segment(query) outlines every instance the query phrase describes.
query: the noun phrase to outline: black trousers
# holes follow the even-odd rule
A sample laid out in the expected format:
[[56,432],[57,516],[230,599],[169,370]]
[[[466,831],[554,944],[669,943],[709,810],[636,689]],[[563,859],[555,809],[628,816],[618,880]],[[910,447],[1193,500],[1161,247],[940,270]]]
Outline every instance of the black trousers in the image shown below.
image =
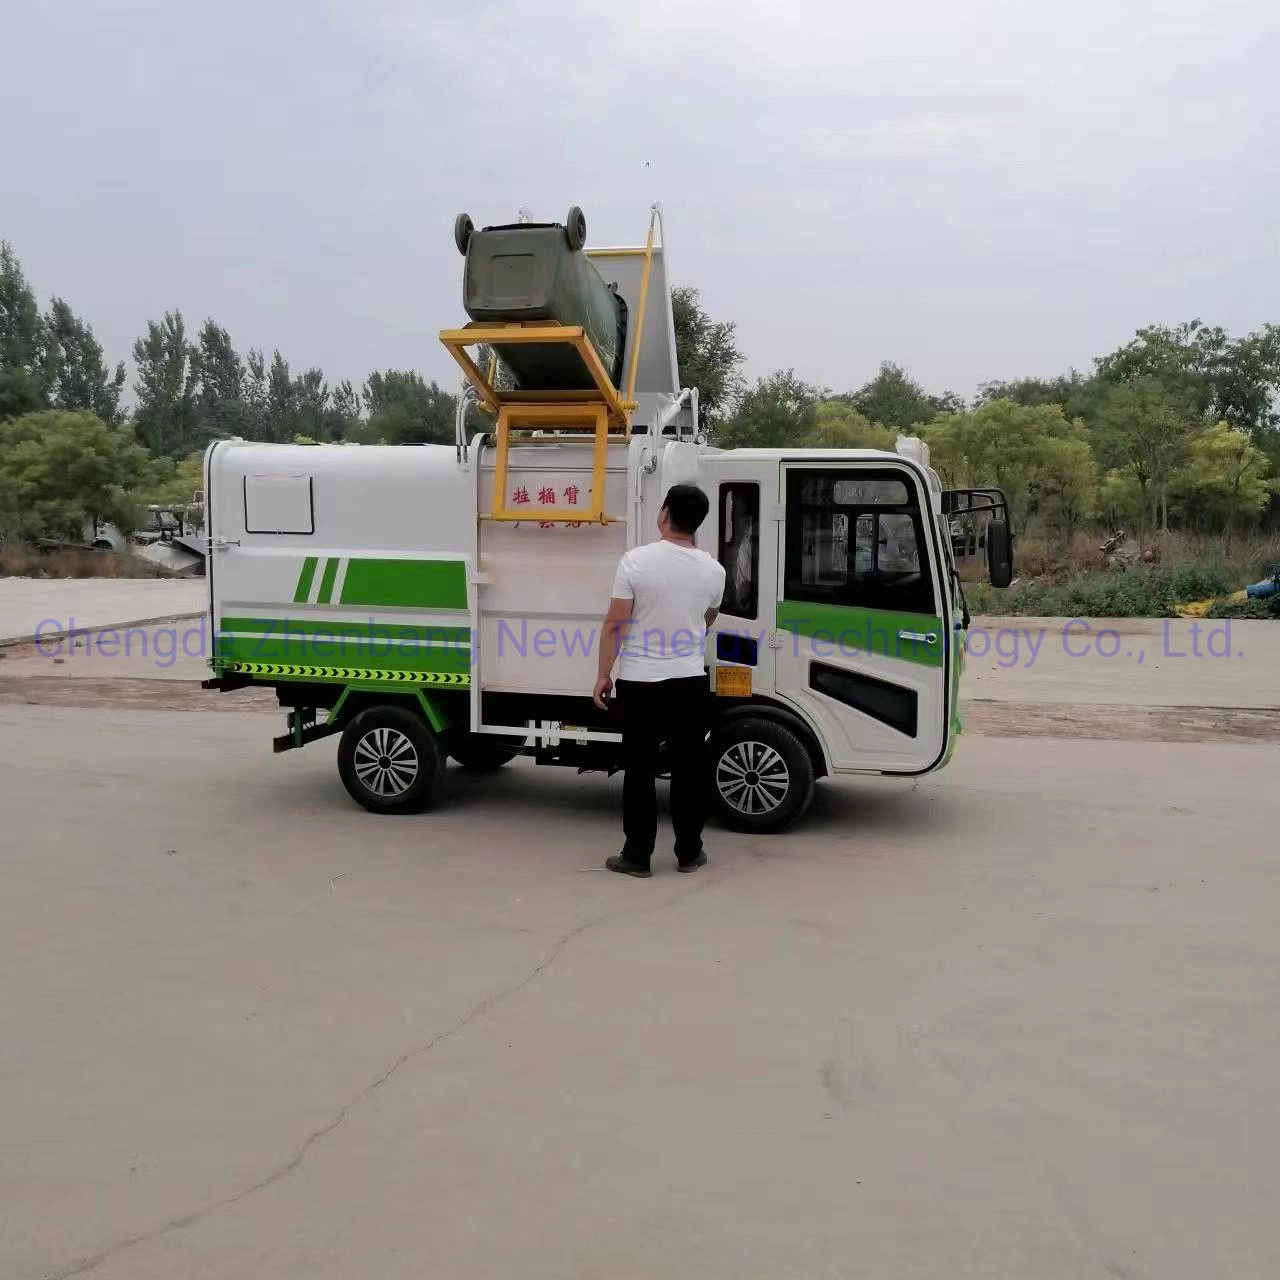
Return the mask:
[[648,867],[655,846],[657,826],[655,778],[660,769],[660,744],[666,742],[666,764],[670,772],[670,802],[676,858],[682,862],[696,858],[702,849],[708,766],[706,740],[709,717],[709,685],[707,675],[652,682],[617,680],[615,687],[621,717],[624,778],[623,802],[625,843],[623,853],[629,860]]

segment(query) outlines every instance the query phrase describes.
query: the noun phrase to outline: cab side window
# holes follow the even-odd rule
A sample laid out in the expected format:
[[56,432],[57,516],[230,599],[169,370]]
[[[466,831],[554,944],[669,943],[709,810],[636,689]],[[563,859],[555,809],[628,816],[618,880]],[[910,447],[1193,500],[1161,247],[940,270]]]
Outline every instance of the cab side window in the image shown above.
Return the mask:
[[892,471],[811,470],[794,468],[787,471],[785,593],[786,599],[932,615],[936,608],[917,487],[908,474]]
[[719,490],[719,529],[718,558],[726,573],[725,591],[721,606],[721,613],[737,618],[756,619],[758,612],[760,548],[760,491],[757,483],[732,482],[721,484]]

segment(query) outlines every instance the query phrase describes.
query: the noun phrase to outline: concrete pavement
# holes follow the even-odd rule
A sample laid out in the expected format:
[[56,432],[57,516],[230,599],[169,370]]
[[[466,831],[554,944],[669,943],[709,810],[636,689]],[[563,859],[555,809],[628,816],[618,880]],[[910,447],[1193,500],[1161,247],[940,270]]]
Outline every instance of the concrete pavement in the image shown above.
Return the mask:
[[974,618],[969,634],[963,688],[970,699],[988,698],[1024,702],[1102,703],[1136,706],[1280,707],[1280,625],[1272,621],[1248,620],[989,618]]
[[968,739],[944,773],[920,781],[823,784],[806,824],[781,839],[713,834],[708,872],[639,882],[591,870],[616,843],[618,782],[518,764],[495,779],[454,778],[451,802],[435,814],[390,821],[355,810],[339,787],[328,743],[273,760],[259,718],[0,705],[6,827],[0,918],[1,1275],[14,1280],[90,1275],[102,1280],[243,1280],[244,1276],[493,1277],[992,1277],[1270,1280],[1277,1268],[1273,1166],[1280,1135],[1273,1083],[1280,1070],[1280,878],[1266,797],[1274,790],[1275,747]]
[[196,613],[207,606],[207,588],[204,579],[43,579],[0,577],[0,643],[36,635],[49,636],[72,629],[117,626],[143,619],[156,619]]

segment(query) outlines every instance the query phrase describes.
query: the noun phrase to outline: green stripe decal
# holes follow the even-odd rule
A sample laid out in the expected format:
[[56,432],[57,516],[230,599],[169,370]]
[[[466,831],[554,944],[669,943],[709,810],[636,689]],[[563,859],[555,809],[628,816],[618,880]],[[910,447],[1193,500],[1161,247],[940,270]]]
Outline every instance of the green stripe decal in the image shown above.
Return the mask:
[[218,634],[214,641],[215,655],[221,659],[234,662],[263,663],[309,666],[374,668],[386,671],[446,672],[469,672],[471,664],[470,643],[452,642],[442,636],[431,640],[407,639],[392,641],[378,638],[336,635],[332,629],[328,634],[302,635],[292,629],[288,632],[262,636]]
[[[886,656],[930,667],[942,667],[945,636],[942,623],[936,616],[894,612],[826,604],[783,600],[778,603],[777,619],[779,629],[807,637],[813,642],[816,656]],[[934,643],[899,638],[899,631],[936,636]]]
[[466,567],[463,561],[352,558],[349,562],[339,602],[344,605],[466,610],[467,606]]
[[410,672],[378,669],[297,664],[250,662],[228,662],[221,664],[224,670],[268,678],[354,682],[373,682],[391,684],[466,687],[470,685],[470,676],[466,674],[435,672]]
[[317,599],[317,604],[329,604],[340,560],[336,557],[330,557],[326,562]]
[[380,622],[374,619],[357,621],[339,620],[309,620],[228,616],[221,619],[217,632],[293,638],[315,635],[329,641],[363,641],[370,645],[413,641],[423,645],[449,646],[467,648],[470,644],[470,628],[463,626]]
[[294,603],[305,603],[309,596],[317,564],[317,558],[313,556],[308,556],[304,560],[295,592]]

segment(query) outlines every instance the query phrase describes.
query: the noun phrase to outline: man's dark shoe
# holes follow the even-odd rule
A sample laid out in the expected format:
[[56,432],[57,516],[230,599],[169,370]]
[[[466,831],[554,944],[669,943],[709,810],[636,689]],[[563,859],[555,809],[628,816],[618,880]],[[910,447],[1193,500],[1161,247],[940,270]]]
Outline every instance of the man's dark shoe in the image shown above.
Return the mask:
[[685,860],[678,860],[677,870],[680,872],[692,872],[706,865],[708,860],[704,850],[691,859]]
[[605,865],[608,870],[622,874],[630,875],[639,878],[651,878],[652,872],[649,866],[633,862],[624,855],[607,857]]

